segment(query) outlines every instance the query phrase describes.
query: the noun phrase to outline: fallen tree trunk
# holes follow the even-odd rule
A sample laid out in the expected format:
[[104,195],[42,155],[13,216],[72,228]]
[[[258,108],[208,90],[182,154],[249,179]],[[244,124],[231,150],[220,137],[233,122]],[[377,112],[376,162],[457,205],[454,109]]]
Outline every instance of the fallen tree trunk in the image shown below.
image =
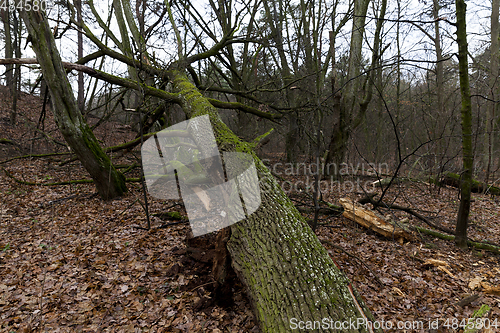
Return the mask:
[[[404,239],[411,240],[415,240],[415,237],[405,229],[410,229],[445,240],[453,241],[456,237],[449,234],[445,234],[432,230],[416,226],[408,226],[402,223],[403,228],[395,225],[388,221],[383,217],[371,210],[364,207],[348,198],[342,198],[338,201],[344,206],[344,217],[351,219],[364,227],[373,231],[387,238],[396,239],[401,242]],[[472,247],[485,250],[496,253],[500,253],[500,247],[495,245],[468,240],[467,244]]]
[[13,157],[6,160],[0,161],[0,165],[3,164],[10,162],[17,159],[37,158],[42,158],[46,157],[59,156],[69,155],[72,153],[68,152],[63,152],[61,153],[57,153],[37,154],[31,154],[20,156]]
[[414,236],[405,230],[388,222],[382,217],[373,211],[364,207],[356,202],[347,198],[340,198],[340,202],[344,208],[343,216],[352,220],[366,228],[372,230],[378,234],[390,239],[396,239],[401,243],[404,239],[409,240],[414,240]]
[[[430,180],[433,183],[440,186],[446,185],[458,188],[460,187],[461,177],[460,175],[455,173],[447,172],[440,179],[436,177],[431,177]],[[473,179],[472,184],[471,191],[475,193],[488,193],[494,195],[500,195],[500,188],[492,185],[486,184],[477,180]]]
[[0,138],[0,144],[6,144],[15,145],[17,146],[18,144],[13,141],[8,139]]
[[[174,91],[181,95],[181,105],[189,118],[208,114],[220,150],[249,153],[253,156],[260,181],[261,199],[261,206],[246,219],[231,226],[231,235],[227,245],[231,258],[232,267],[245,286],[257,320],[262,332],[289,332],[295,328],[301,331],[312,331],[304,326],[327,318],[329,323],[373,322],[374,318],[346,277],[335,264],[314,233],[264,165],[255,154],[250,144],[242,142],[221,120],[215,108],[199,92],[182,71],[173,71],[169,73]],[[343,326],[345,332],[371,332],[376,331],[368,325]],[[336,331],[332,325],[327,331]],[[198,134],[199,140],[203,140],[203,136]]]
[[[436,231],[416,226],[415,225],[414,229],[422,233],[436,237],[445,240],[454,241],[456,236],[441,233]],[[468,245],[477,249],[480,249],[489,251],[495,253],[500,253],[500,247],[494,245],[483,243],[482,243],[469,240],[467,242]]]
[[[0,167],[1,170],[4,171],[7,176],[15,181],[20,184],[34,186],[57,186],[75,184],[85,184],[94,183],[94,179],[80,179],[50,183],[46,183],[32,182],[21,180],[13,176],[9,171],[2,167]],[[128,182],[140,182],[142,178],[126,178],[125,181]]]
[[434,228],[450,234],[455,232],[449,229],[438,225],[432,222],[420,214],[416,212],[412,209],[408,207],[401,206],[394,204],[387,204],[374,199],[376,194],[371,194],[373,195],[368,195],[362,199],[358,201],[360,204],[364,204],[369,203],[376,207],[380,207],[384,208],[400,210],[410,214],[416,217],[430,226]]

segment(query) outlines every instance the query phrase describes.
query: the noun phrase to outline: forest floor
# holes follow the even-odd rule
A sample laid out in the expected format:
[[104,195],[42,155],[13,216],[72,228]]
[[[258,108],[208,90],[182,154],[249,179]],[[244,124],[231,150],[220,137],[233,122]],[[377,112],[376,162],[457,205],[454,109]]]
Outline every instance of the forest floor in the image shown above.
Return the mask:
[[[13,156],[56,150],[67,152],[66,147],[55,143],[46,144],[41,132],[36,130],[41,110],[40,100],[31,96],[22,96],[17,126],[9,125],[7,98],[0,100],[0,138],[13,140],[17,145],[0,145],[0,332],[233,332],[259,332],[242,286],[236,281],[232,282],[230,295],[216,296],[210,274],[211,262],[202,254],[193,252],[186,244],[190,228],[187,223],[168,224],[174,221],[163,218],[166,211],[186,213],[176,202],[157,200],[148,196],[148,210],[151,216],[151,230],[144,230],[147,224],[141,183],[129,183],[129,192],[118,200],[104,202],[96,195],[93,184],[47,186],[42,184],[89,178],[78,162],[59,164],[69,159],[69,155],[9,160]],[[407,327],[385,331],[404,332],[429,332],[429,324],[439,320],[441,327],[437,332],[460,332],[461,320],[469,318],[483,303],[491,306],[490,321],[500,327],[500,296],[484,292],[500,285],[500,256],[483,250],[459,251],[452,242],[418,234],[417,241],[401,243],[383,238],[343,217],[321,216],[322,225],[315,231],[333,258],[349,278],[379,322],[391,322],[393,326],[404,323]],[[385,200],[411,207],[431,219],[434,223],[453,230],[459,201],[457,190],[449,187],[438,188],[419,183],[404,182],[393,186]],[[500,244],[500,198],[481,194],[473,194],[469,232],[472,239]],[[95,133],[105,146],[121,143],[133,138],[133,133],[115,123],[109,123]],[[322,199],[337,205],[341,197],[360,198],[360,194],[341,183],[330,184]],[[138,161],[140,153],[136,151],[114,155],[115,164],[130,165]],[[62,142],[49,112],[46,116],[44,130],[55,141]],[[410,218],[408,224],[429,227],[421,221],[400,211],[383,211],[394,219]],[[296,183],[306,176],[280,174],[285,178],[278,180]],[[447,269],[441,269],[429,263],[430,258],[448,263]],[[304,201],[305,186],[301,191],[289,194],[292,198]],[[139,171],[136,167],[126,177],[138,177]],[[278,162],[280,155],[269,156],[270,164]],[[33,185],[21,184],[14,179],[39,184]],[[488,332],[499,332],[500,328],[492,327]],[[344,180],[353,183],[356,176]]]

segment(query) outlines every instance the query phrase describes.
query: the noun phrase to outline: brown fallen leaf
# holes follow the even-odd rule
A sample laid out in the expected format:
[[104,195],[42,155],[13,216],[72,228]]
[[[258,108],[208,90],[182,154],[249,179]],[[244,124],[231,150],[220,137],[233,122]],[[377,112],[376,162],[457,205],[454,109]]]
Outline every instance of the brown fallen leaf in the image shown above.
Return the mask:
[[500,286],[495,286],[497,287],[492,287],[484,288],[484,293],[488,294],[497,295],[495,296],[500,296]]
[[468,287],[472,290],[479,289],[477,288],[481,287],[481,282],[483,281],[483,277],[477,276],[469,281]]
[[432,265],[436,267],[449,267],[449,264],[446,262],[441,260],[433,259],[427,259],[426,261],[425,259],[424,265]]
[[144,304],[137,300],[134,300],[132,303],[133,307],[135,307],[139,312],[143,311],[144,307]]
[[480,283],[483,289],[491,289],[492,287],[489,282],[482,280],[481,283]]
[[429,265],[435,266],[437,269],[442,271],[448,274],[450,277],[455,278],[456,278],[454,274],[452,274],[448,268],[450,267],[448,263],[444,261],[435,259],[428,259],[424,262],[424,266]]
[[393,287],[392,290],[397,294],[402,297],[406,297],[406,296],[399,288],[395,287]]
[[456,278],[446,267],[442,266],[438,266],[437,269],[442,271],[448,274],[450,277],[455,278]]

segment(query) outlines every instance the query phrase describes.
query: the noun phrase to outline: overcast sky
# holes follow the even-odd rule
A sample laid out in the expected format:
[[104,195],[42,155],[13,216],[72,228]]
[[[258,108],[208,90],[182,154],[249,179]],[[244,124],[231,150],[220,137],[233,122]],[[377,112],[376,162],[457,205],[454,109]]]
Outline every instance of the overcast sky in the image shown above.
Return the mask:
[[[490,38],[489,33],[491,2],[484,3],[479,0],[468,1],[468,17],[469,50],[474,56],[480,53],[488,46]],[[416,59],[435,60],[432,42],[423,33],[411,25],[412,24],[400,24],[401,33],[400,38],[403,57],[407,59]],[[402,7],[402,20],[420,20],[431,21],[430,17],[421,14],[425,9],[430,7],[432,0],[411,0]],[[67,61],[76,61],[76,34],[68,33],[65,37],[57,41],[63,59]],[[453,40],[455,27],[441,21],[443,44],[443,53],[455,53],[457,49]],[[395,54],[396,50],[395,44],[392,40],[396,31],[396,23],[387,21],[384,28],[387,35],[386,43],[391,44],[384,57],[386,59]],[[337,45],[341,52],[347,50],[350,36],[350,25],[347,25],[337,39]],[[96,6],[101,13],[102,19],[106,21],[108,7],[112,0],[96,1]],[[397,0],[389,0],[387,19],[397,19]],[[452,1],[450,6],[441,10],[440,15],[454,22],[454,2]],[[367,39],[370,40],[375,22],[373,18],[373,10],[369,10],[367,22]],[[124,73],[127,68],[107,61],[107,70]],[[164,45],[165,53],[163,57],[171,57],[176,45]],[[37,74],[26,70],[23,74],[24,78],[32,81],[36,80]],[[207,1],[195,0],[196,7],[201,11]],[[58,18],[57,8],[55,7],[49,12],[52,18]],[[28,46],[23,56],[28,57],[35,56]],[[100,29],[90,24],[90,28],[98,34]],[[429,32],[433,35],[433,24],[429,24]],[[116,25],[111,25],[112,30],[118,31]],[[160,51],[156,50],[156,56],[161,57]],[[86,47],[86,53],[91,52],[90,47]],[[117,31],[116,37],[121,35]],[[56,25],[53,21],[50,25]],[[326,40],[329,36],[324,36]]]

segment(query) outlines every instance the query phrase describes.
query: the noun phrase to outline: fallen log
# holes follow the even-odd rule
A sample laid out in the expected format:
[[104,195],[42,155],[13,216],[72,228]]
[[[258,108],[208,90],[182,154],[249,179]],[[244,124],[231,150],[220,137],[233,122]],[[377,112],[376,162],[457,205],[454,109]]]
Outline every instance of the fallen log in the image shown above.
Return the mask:
[[6,144],[15,145],[19,145],[13,141],[8,139],[0,138],[0,144]]
[[[436,231],[423,228],[421,227],[415,226],[411,228],[413,228],[419,232],[438,238],[445,240],[452,241],[454,241],[455,237],[456,236],[444,234]],[[468,240],[467,242],[468,246],[475,247],[473,248],[489,251],[495,253],[500,254],[500,247],[494,245]]]
[[[460,175],[451,172],[447,172],[440,177],[442,178],[434,177],[429,178],[431,182],[439,186],[443,186],[446,185],[458,188],[460,187],[461,177]],[[500,195],[500,187],[498,187],[473,179],[472,184],[471,191],[477,193],[488,193],[494,195]]]
[[[57,186],[75,184],[79,184],[94,183],[94,179],[82,179],[65,181],[49,183],[44,183],[34,182],[24,181],[20,179],[17,178],[4,168],[0,166],[0,169],[4,171],[7,176],[15,181],[20,184],[34,186]],[[125,181],[128,182],[140,182],[142,178],[126,178]]]
[[339,200],[344,209],[343,216],[352,220],[366,228],[372,230],[378,234],[390,239],[395,239],[401,243],[405,240],[414,240],[414,236],[406,230],[387,221],[381,216],[373,211],[364,207],[351,199],[346,198],[342,198]]
[[[352,220],[366,228],[371,230],[387,238],[396,239],[401,243],[405,240],[413,241],[416,237],[406,230],[412,230],[427,234],[444,240],[453,241],[456,236],[446,234],[416,226],[409,226],[403,223],[399,225],[394,225],[392,221],[388,221],[383,217],[371,210],[364,207],[358,203],[348,198],[341,198],[339,201],[344,208],[343,216]],[[468,246],[500,254],[500,247],[490,244],[469,240],[467,242]]]
[[60,153],[56,153],[38,154],[30,154],[22,156],[18,156],[10,158],[6,160],[0,161],[0,164],[4,164],[17,159],[37,158],[50,157],[52,156],[67,155],[71,154],[71,152],[64,152]]
[[365,204],[368,203],[372,204],[375,208],[378,207],[400,210],[412,215],[416,217],[424,222],[430,226],[436,229],[440,230],[449,234],[454,234],[454,231],[436,224],[432,222],[428,219],[423,216],[412,209],[408,207],[405,207],[394,204],[389,204],[373,199],[377,194],[368,194],[367,196],[357,201],[361,204]]
[[[386,186],[390,184],[399,184],[405,182],[416,182],[426,184],[428,185],[428,183],[422,180],[417,178],[403,177],[394,177],[390,175],[388,175],[388,177],[379,179],[370,184],[374,187],[382,187]],[[381,176],[385,176],[387,175],[379,175]]]

